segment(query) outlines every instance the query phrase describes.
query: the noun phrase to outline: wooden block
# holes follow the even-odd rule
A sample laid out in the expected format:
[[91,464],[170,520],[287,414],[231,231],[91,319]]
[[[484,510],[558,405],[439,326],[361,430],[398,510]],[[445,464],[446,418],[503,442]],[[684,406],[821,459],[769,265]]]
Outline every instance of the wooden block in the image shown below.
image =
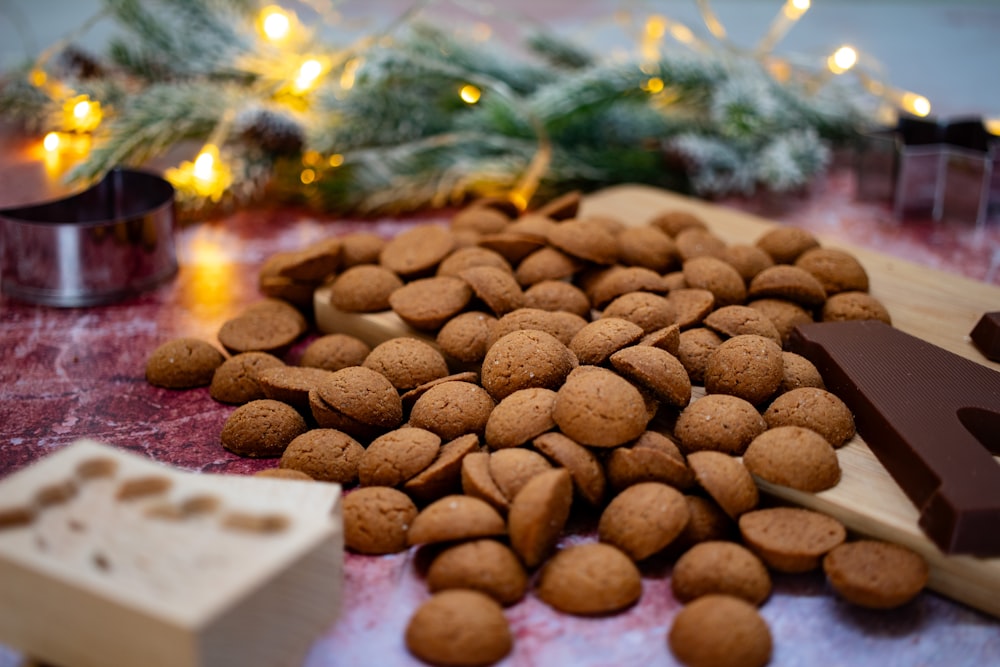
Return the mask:
[[339,485],[264,478],[189,474],[92,441],[79,441],[0,481],[0,641],[38,660],[76,667],[123,667],[268,666],[301,664],[314,641],[336,620],[342,584],[343,546]]

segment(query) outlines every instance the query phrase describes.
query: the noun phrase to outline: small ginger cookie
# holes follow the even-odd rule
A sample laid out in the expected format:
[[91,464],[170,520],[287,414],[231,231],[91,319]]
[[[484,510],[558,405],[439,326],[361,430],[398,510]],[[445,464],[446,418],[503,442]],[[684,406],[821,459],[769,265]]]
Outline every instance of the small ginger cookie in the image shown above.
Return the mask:
[[742,277],[734,267],[717,257],[711,256],[699,256],[685,261],[682,268],[686,284],[690,288],[707,290],[712,293],[716,307],[741,304],[747,299],[747,287]]
[[866,292],[854,291],[845,291],[834,295],[827,299],[823,306],[820,316],[821,321],[876,320],[881,321],[888,325],[892,324],[891,317],[885,305],[875,297]]
[[806,251],[796,258],[794,265],[808,271],[820,281],[828,295],[832,295],[847,291],[856,291],[867,292],[869,288],[869,279],[867,273],[861,264],[852,254],[839,249],[818,247]]
[[725,241],[707,229],[703,228],[692,227],[678,231],[674,238],[679,256],[683,262],[697,258],[708,257],[717,258],[726,246]]
[[809,250],[820,246],[818,239],[809,231],[794,227],[781,226],[776,227],[761,235],[756,242],[756,246],[763,250],[778,264],[792,264],[800,255]]
[[503,535],[507,532],[504,520],[496,510],[483,500],[467,495],[448,495],[433,502],[424,508],[411,523],[407,538],[410,545],[427,544]]
[[630,292],[641,291],[663,294],[667,291],[667,287],[661,275],[653,270],[642,267],[629,267],[616,265],[604,271],[589,287],[588,293],[592,304],[596,309],[601,309],[616,298]]
[[[520,557],[526,567],[533,568],[541,564],[554,549],[569,516],[573,494],[573,488],[569,472],[562,468],[555,468],[535,475],[520,489],[511,501],[508,516],[508,532],[512,548]],[[525,450],[504,450],[512,452]]]
[[690,403],[692,388],[691,381],[684,367],[676,357],[665,350],[653,346],[635,345],[621,349],[609,357],[611,364],[619,374],[648,391],[663,404],[682,409]]
[[379,264],[408,280],[432,272],[437,266],[455,247],[455,239],[450,230],[440,225],[428,223],[419,225],[403,232],[388,241],[382,249],[379,256]]
[[255,400],[266,398],[264,391],[257,379],[257,373],[263,369],[285,365],[283,361],[272,355],[261,352],[245,352],[229,358],[216,368],[209,386],[209,394],[215,400],[223,403],[239,405]]
[[552,416],[561,431],[580,444],[598,447],[612,447],[623,444],[640,436],[652,416],[647,411],[645,399],[636,387],[614,372],[595,366],[581,366],[568,375],[564,384],[558,389]]
[[631,292],[618,297],[608,304],[602,312],[601,317],[614,317],[624,319],[639,325],[645,333],[650,333],[675,323],[673,310],[667,298],[660,295],[648,292]]
[[658,214],[649,220],[648,224],[653,227],[663,232],[672,238],[676,237],[680,232],[686,229],[693,228],[707,230],[707,225],[703,219],[693,213],[679,209],[672,209]]
[[484,358],[481,375],[482,387],[496,400],[501,400],[516,391],[532,387],[539,387],[553,389],[559,387],[577,364],[576,356],[565,345],[552,335],[541,330],[521,329],[505,335],[489,348]]
[[600,365],[606,363],[611,355],[624,347],[637,343],[644,335],[643,329],[639,325],[624,319],[609,317],[603,317],[585,325],[573,338],[569,344],[569,349],[574,353],[581,364]]
[[463,457],[460,474],[462,490],[464,494],[484,501],[501,514],[506,515],[509,509],[509,501],[493,478],[490,469],[491,454],[487,452],[472,452]]
[[419,659],[433,665],[446,665],[454,667],[474,667],[490,665],[503,659],[512,649],[513,639],[507,620],[499,603],[484,593],[475,590],[453,589],[439,592],[420,605],[408,622],[405,633],[405,642],[409,651]]
[[618,260],[618,244],[614,234],[603,226],[584,219],[570,219],[554,226],[549,233],[548,241],[552,246],[573,257],[600,265],[612,265]]
[[426,429],[438,435],[444,440],[451,440],[470,433],[482,434],[495,405],[493,400],[483,388],[472,382],[448,381],[432,386],[415,401],[411,409],[409,423],[414,426]]
[[[608,483],[613,489],[620,490],[641,482],[660,482],[679,489],[686,489],[693,484],[693,475],[684,458],[674,445],[664,436],[652,431],[647,431],[630,447],[617,447],[612,449],[605,459],[605,467]],[[659,438],[669,444],[666,448],[663,443],[649,444],[654,438]],[[673,448],[672,453],[668,447]]]
[[623,265],[644,267],[663,274],[675,267],[679,261],[679,255],[675,241],[661,230],[653,226],[637,226],[624,229],[616,235],[619,246],[619,260]]
[[443,378],[449,374],[448,365],[443,355],[432,345],[420,339],[410,336],[401,336],[384,341],[377,345],[365,359],[362,365],[386,376],[397,390],[406,391],[436,379]]
[[779,572],[796,573],[806,572],[818,568],[824,555],[846,540],[846,528],[837,520],[824,514],[807,509],[788,507],[776,507],[747,512],[739,517],[738,523],[743,542],[771,568]]
[[509,547],[493,539],[479,539],[449,547],[434,558],[428,570],[426,578],[429,590],[433,593],[451,589],[470,589],[485,593],[505,607],[514,604],[524,597],[528,584],[528,577],[524,567],[518,557]]
[[764,667],[770,660],[772,652],[772,638],[767,624],[754,605],[740,598],[728,595],[709,594],[696,599],[678,612],[668,633],[668,641],[670,649],[676,659],[688,667]]
[[402,552],[407,549],[407,533],[418,512],[412,500],[405,494],[393,488],[378,486],[356,488],[345,495],[342,504],[343,522],[345,546],[355,552],[376,555]]
[[510,271],[492,266],[476,266],[461,270],[457,276],[468,284],[477,298],[485,304],[489,310],[499,317],[516,309],[524,307],[524,297],[521,287]]
[[825,290],[819,280],[806,270],[793,265],[783,264],[778,264],[760,272],[751,280],[747,289],[747,295],[752,300],[763,298],[772,298],[785,299],[801,305],[806,308],[812,308],[820,306],[824,303],[827,297]]
[[702,288],[685,287],[671,290],[668,295],[668,302],[674,322],[682,331],[700,325],[703,321],[712,311],[716,304],[715,296],[711,291]]
[[551,246],[545,246],[535,250],[521,261],[515,270],[515,278],[522,287],[529,287],[544,281],[563,280],[571,277],[581,269],[583,262]]
[[249,402],[237,408],[227,419],[222,429],[220,440],[224,448],[239,455],[249,457],[279,457],[294,439],[308,430],[307,424],[297,410],[285,403],[269,399],[262,399]]
[[363,264],[377,264],[380,252],[387,242],[383,237],[373,232],[360,231],[347,234],[340,238],[341,244],[341,264],[344,269]]
[[786,345],[792,331],[797,325],[810,323],[814,321],[813,315],[801,305],[789,300],[776,298],[760,298],[749,301],[747,305],[766,316],[774,325],[780,336],[782,347]]
[[813,363],[801,355],[783,350],[782,354],[783,368],[783,378],[778,392],[782,393],[803,387],[811,387],[825,389],[825,384],[821,374]]
[[489,472],[497,487],[508,501],[512,501],[519,491],[535,476],[552,469],[551,465],[541,454],[526,448],[512,448],[491,452],[489,462]]
[[437,435],[422,428],[404,427],[389,432],[373,440],[365,450],[359,463],[358,470],[359,483],[363,486],[383,486],[394,487],[399,486],[425,469],[435,460],[440,450],[441,438]]
[[705,367],[710,356],[723,341],[716,333],[705,327],[698,327],[680,332],[678,339],[678,349],[676,355],[681,362],[688,374],[692,384],[703,384]]
[[394,291],[389,298],[391,308],[405,323],[420,331],[437,331],[450,319],[464,309],[472,297],[472,291],[466,283],[458,277],[444,276],[414,280]]
[[854,604],[873,609],[893,609],[910,601],[920,593],[928,581],[929,569],[925,560],[917,553],[903,546],[887,542],[874,540],[860,540],[841,544],[830,550],[823,559],[823,569],[831,586],[841,597]]
[[256,378],[266,398],[282,401],[289,404],[303,412],[309,412],[309,392],[328,380],[332,376],[333,372],[317,368],[297,366],[288,366],[283,364],[273,366],[259,370],[256,374]]
[[753,405],[744,399],[726,394],[708,394],[690,404],[680,413],[674,427],[674,435],[687,452],[706,450],[712,450],[734,455],[741,455],[752,440],[766,430],[767,425],[764,419]]
[[675,564],[671,576],[671,588],[676,598],[684,604],[707,594],[721,594],[735,596],[757,606],[761,605],[770,594],[772,586],[770,575],[762,561],[747,548],[733,541],[702,541],[693,546],[680,557]]
[[389,298],[392,293],[403,286],[403,280],[388,268],[373,264],[362,264],[347,269],[336,277],[331,284],[329,290],[331,304],[340,311],[356,313],[368,313],[389,310],[390,306]]
[[736,396],[756,405],[761,404],[776,393],[783,379],[783,363],[780,345],[766,337],[744,333],[725,340],[708,356],[704,370],[704,385],[709,394],[721,393]]
[[598,542],[578,544],[562,549],[546,562],[538,579],[537,594],[545,602],[557,610],[574,615],[595,616],[621,611],[633,605],[641,597],[642,589],[640,572],[632,560],[624,552],[609,544]]
[[773,259],[764,250],[757,246],[744,244],[729,244],[719,254],[720,259],[733,266],[744,280],[747,283],[761,271],[774,265]]
[[481,266],[488,266],[504,270],[509,274],[513,274],[513,269],[509,262],[500,254],[492,250],[478,246],[469,246],[456,249],[443,260],[436,270],[436,276],[453,276],[458,277],[461,272],[466,269]]
[[564,345],[568,346],[573,337],[587,324],[588,320],[577,314],[565,311],[548,311],[526,307],[511,312],[503,316],[491,327],[487,343],[487,348],[492,347],[498,340],[515,331],[526,330],[535,330],[542,331],[551,335]]
[[354,336],[343,334],[335,333],[320,336],[308,344],[303,351],[298,364],[307,367],[319,368],[330,371],[336,371],[348,367],[361,365],[371,351],[370,345]]
[[[371,369],[358,366],[344,368],[331,374],[315,388],[315,393],[325,406],[362,424],[385,429],[396,428],[402,422],[402,402],[396,389],[385,376]],[[315,406],[312,406],[312,393],[309,398],[315,416]]]
[[703,320],[703,324],[725,338],[746,334],[759,335],[772,340],[780,346],[782,342],[780,334],[774,324],[762,313],[748,306],[738,305],[731,305],[719,308],[712,312]]
[[758,490],[750,474],[739,459],[717,451],[698,451],[690,454],[687,459],[697,482],[730,517],[735,519],[755,508],[760,500]]
[[441,446],[435,459],[430,465],[404,483],[402,489],[415,500],[422,503],[430,502],[443,496],[460,492],[461,488],[461,468],[465,456],[479,451],[479,438],[474,434],[467,434],[450,441]]
[[653,346],[664,350],[675,356],[678,355],[680,343],[680,328],[676,323],[669,326],[652,332],[646,335],[640,340],[639,344]]
[[598,534],[601,542],[611,544],[620,549],[634,560],[641,561],[663,550],[682,532],[690,517],[687,503],[681,493],[673,487],[657,482],[642,482],[628,487],[612,499],[602,513],[598,525]]
[[230,354],[253,351],[266,352],[280,356],[285,353],[303,332],[300,324],[295,318],[282,316],[275,313],[254,312],[235,317],[223,323],[217,334],[218,340]]
[[516,391],[502,399],[492,411],[487,421],[485,429],[485,440],[487,445],[494,449],[500,449],[520,446],[555,427],[555,423],[552,413],[557,392],[550,389],[534,387]]
[[815,493],[831,488],[841,480],[841,470],[835,450],[823,436],[809,429],[797,426],[781,426],[767,430],[755,438],[747,448],[743,456],[743,462],[749,472],[764,481],[806,492]]
[[544,280],[532,285],[524,291],[524,307],[550,311],[562,311],[569,312],[582,317],[589,317],[591,310],[591,304],[589,299],[581,289],[571,283],[559,280]]
[[269,468],[255,472],[252,476],[259,477],[294,480],[301,481],[313,481],[313,478],[303,472],[296,470],[280,468]]
[[568,470],[578,495],[591,505],[597,507],[603,502],[607,483],[603,467],[593,452],[559,432],[547,432],[535,438],[532,443],[535,448],[552,462]]
[[212,344],[196,338],[178,338],[162,344],[151,353],[146,363],[145,373],[146,381],[155,386],[172,389],[185,389],[211,385],[216,370],[226,361],[224,355]]
[[853,415],[843,400],[827,390],[814,387],[802,387],[784,393],[777,397],[764,412],[763,416],[769,428],[790,425],[805,427],[823,435],[833,447],[838,448],[847,443],[855,434],[856,430]]
[[682,551],[698,543],[713,540],[720,540],[731,541],[739,536],[736,524],[721,508],[713,499],[697,495],[685,495],[690,514],[690,519],[684,530],[675,542],[675,546]]
[[332,429],[317,428],[309,430],[293,439],[282,454],[280,462],[280,469],[299,471],[316,480],[337,483],[347,486],[357,482],[359,465],[366,450],[361,444],[345,433]]
[[443,325],[436,335],[436,342],[443,354],[456,361],[466,364],[477,364],[481,363],[487,351],[491,328],[497,322],[497,318],[487,313],[479,311],[469,311],[458,314]]

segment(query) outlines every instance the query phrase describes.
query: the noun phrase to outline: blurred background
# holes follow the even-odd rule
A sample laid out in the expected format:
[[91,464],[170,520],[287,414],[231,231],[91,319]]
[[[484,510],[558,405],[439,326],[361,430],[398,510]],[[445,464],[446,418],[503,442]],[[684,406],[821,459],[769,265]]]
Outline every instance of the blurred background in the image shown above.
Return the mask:
[[[774,52],[822,60],[841,45],[850,45],[859,53],[859,65],[882,73],[882,79],[899,88],[921,94],[931,102],[931,116],[942,118],[965,116],[1000,117],[1000,77],[996,73],[1000,57],[1000,0],[812,0],[810,10],[789,30]],[[636,44],[627,32],[655,13],[690,27],[696,34],[711,40],[695,0],[664,0],[657,2],[615,2],[611,0],[505,0],[493,3],[476,0],[438,0],[421,4],[423,15],[442,27],[481,24],[489,26],[489,38],[514,43],[525,28],[538,24],[610,55]],[[101,10],[100,0],[0,0],[0,71],[18,64],[84,25]],[[753,49],[783,5],[782,0],[716,0],[708,5],[726,30],[729,41],[737,47]],[[295,8],[308,21],[311,7],[332,6],[342,18],[342,24],[323,26],[324,33],[349,32],[386,24],[415,3],[393,0],[336,3],[323,0],[281,3]],[[114,28],[108,21],[96,21],[77,42],[89,50],[100,53]]]

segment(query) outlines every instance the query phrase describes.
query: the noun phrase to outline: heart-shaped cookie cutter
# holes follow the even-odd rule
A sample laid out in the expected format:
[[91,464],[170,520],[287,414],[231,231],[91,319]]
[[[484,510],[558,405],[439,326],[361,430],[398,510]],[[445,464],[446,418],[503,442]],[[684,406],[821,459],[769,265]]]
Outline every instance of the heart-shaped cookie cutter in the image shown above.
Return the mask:
[[157,286],[175,275],[177,264],[174,240],[175,208],[173,187],[157,175],[135,170],[115,169],[87,190],[65,198],[35,205],[0,210],[0,256],[2,263],[0,290],[8,296],[27,302],[60,307],[84,307],[109,303],[133,296]]

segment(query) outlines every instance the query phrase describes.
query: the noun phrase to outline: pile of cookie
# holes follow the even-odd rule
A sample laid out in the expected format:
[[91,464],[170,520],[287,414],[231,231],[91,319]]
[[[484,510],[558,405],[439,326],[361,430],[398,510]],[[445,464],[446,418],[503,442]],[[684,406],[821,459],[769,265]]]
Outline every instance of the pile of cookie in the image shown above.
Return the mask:
[[[927,582],[927,566],[916,553],[884,542],[850,538],[839,521],[810,510],[762,504],[755,479],[814,493],[834,487],[842,477],[836,451],[855,435],[853,416],[808,360],[783,349],[795,325],[816,320],[890,318],[885,306],[868,293],[868,276],[856,258],[796,228],[776,227],[750,245],[728,244],[695,215],[671,210],[638,227],[607,218],[578,217],[580,197],[575,192],[522,216],[499,201],[481,200],[458,212],[447,225],[421,224],[388,241],[362,232],[269,258],[260,274],[263,299],[223,325],[217,336],[226,354],[208,341],[178,338],[153,351],[145,372],[150,383],[171,388],[206,386],[217,401],[237,405],[221,432],[221,446],[240,455],[278,458],[279,466],[262,474],[337,482],[349,489],[343,503],[346,545],[357,553],[379,555],[419,547],[433,557],[425,575],[431,597],[414,612],[405,634],[411,653],[431,664],[474,665],[495,663],[511,652],[513,639],[502,609],[532,594],[562,613],[592,616],[631,608],[642,595],[641,565],[657,556],[675,559],[670,585],[683,604],[666,638],[676,658],[687,665],[764,665],[771,656],[772,637],[758,609],[770,597],[772,573],[824,569],[832,589],[853,603],[876,608],[894,608],[913,598]],[[392,311],[411,332],[375,345],[343,333],[315,334],[305,314],[319,285],[329,293],[330,306],[349,318]],[[594,518],[596,536],[564,541],[572,515]]]

